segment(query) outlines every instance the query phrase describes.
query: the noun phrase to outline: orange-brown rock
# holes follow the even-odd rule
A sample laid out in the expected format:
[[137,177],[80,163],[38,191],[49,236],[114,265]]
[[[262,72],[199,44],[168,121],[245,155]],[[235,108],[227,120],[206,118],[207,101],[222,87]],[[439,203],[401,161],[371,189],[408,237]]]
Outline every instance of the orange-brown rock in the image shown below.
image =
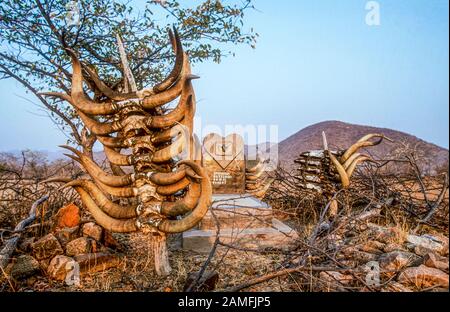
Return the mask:
[[78,226],[80,222],[80,210],[75,204],[71,203],[63,207],[59,210],[55,216],[55,227],[58,228],[62,228],[66,227],[70,228]]
[[398,280],[401,283],[405,285],[411,285],[415,286],[419,288],[426,288],[434,286],[434,287],[439,286],[447,288],[449,287],[449,275],[436,268],[431,268],[424,265],[420,265],[419,267],[414,267],[408,268],[399,275]]
[[93,222],[87,222],[89,223],[85,223],[82,227],[82,231],[83,235],[94,239],[94,240],[99,241],[101,240],[103,231],[102,227],[101,227]]
[[424,264],[429,267],[434,268],[448,272],[449,268],[449,263],[447,258],[443,257],[440,256],[433,253],[428,253],[428,254],[424,256]]
[[92,249],[92,244],[90,239],[86,237],[80,237],[69,242],[66,247],[66,254],[69,256],[74,256],[82,254],[90,253]]
[[32,244],[33,255],[37,260],[41,260],[48,259],[56,255],[63,254],[63,250],[59,242],[53,234],[48,234]]

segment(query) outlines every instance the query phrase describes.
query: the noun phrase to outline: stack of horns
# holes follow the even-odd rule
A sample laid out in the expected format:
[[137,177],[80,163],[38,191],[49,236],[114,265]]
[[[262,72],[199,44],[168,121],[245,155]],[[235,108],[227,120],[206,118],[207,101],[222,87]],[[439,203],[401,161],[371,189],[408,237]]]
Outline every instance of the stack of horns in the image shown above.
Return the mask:
[[[70,94],[51,92],[42,95],[61,98],[71,104],[89,132],[102,144],[105,155],[114,170],[112,174],[104,171],[94,160],[91,153],[83,152],[69,146],[61,146],[74,153],[66,155],[79,162],[90,178],[73,180],[58,179],[78,192],[83,203],[98,223],[106,229],[115,232],[132,232],[140,230],[159,231],[165,233],[179,233],[194,227],[206,213],[211,201],[211,185],[208,177],[198,160],[201,154],[199,141],[192,133],[195,110],[195,97],[191,81],[197,77],[191,74],[188,56],[184,51],[176,29],[168,33],[177,60],[168,77],[154,87],[132,92],[119,92],[114,90],[101,80],[94,69],[81,63],[74,51],[66,49],[72,60],[73,71],[71,90]],[[83,82],[87,83],[93,90],[96,96],[94,101],[83,89]],[[164,105],[178,99],[177,106],[169,111]]]

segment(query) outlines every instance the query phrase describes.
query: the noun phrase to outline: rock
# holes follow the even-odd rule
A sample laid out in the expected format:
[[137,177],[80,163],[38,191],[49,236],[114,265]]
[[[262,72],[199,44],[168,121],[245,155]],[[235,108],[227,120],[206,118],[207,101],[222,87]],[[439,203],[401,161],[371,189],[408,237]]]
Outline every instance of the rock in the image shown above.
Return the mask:
[[386,244],[383,249],[384,252],[387,253],[394,251],[405,251],[405,249],[401,244],[395,243],[388,243],[390,244]]
[[384,249],[385,245],[384,243],[377,241],[370,240],[360,246],[359,247],[360,250],[368,253],[379,254],[381,254],[383,249]]
[[401,273],[398,278],[398,281],[403,284],[409,285],[413,285],[420,288],[426,288],[434,286],[441,286],[447,288],[449,287],[449,275],[436,268],[431,268],[424,265],[420,265],[419,267],[414,267],[408,268]]
[[75,204],[71,203],[72,204],[67,205],[60,209],[59,210],[55,216],[55,228],[62,228],[67,227],[69,228],[74,227],[79,225],[80,221],[80,210]]
[[92,273],[101,271],[106,270],[112,267],[116,267],[120,263],[120,259],[116,256],[112,254],[105,252],[95,253],[83,254],[75,256],[74,259],[80,266],[80,270],[81,274],[86,273]]
[[22,255],[18,257],[11,270],[11,276],[16,279],[21,279],[26,278],[32,276],[36,274],[40,271],[40,267],[39,263],[36,259],[29,255]]
[[346,289],[342,286],[348,285],[353,279],[354,278],[350,275],[345,275],[339,272],[335,271],[324,271],[320,272],[319,277],[321,281],[325,283],[325,291],[346,291]]
[[392,281],[388,283],[388,285],[381,291],[384,292],[413,292],[413,290],[397,282],[393,281]]
[[102,238],[102,234],[103,230],[102,227],[101,227],[93,222],[87,222],[89,223],[85,223],[82,227],[82,232],[84,236],[90,237],[97,241],[100,241]]
[[68,242],[69,242],[77,237],[78,229],[79,231],[79,226],[75,226],[70,228],[66,227],[55,231],[55,236],[58,240],[62,246],[66,246]]
[[393,251],[382,255],[379,259],[380,266],[383,270],[392,271],[397,271],[407,266],[415,261],[420,260],[420,257],[413,253],[402,251]]
[[63,254],[63,250],[59,242],[53,234],[48,234],[32,244],[32,247],[33,253],[36,259],[39,260],[47,259],[55,256],[56,255]]
[[80,237],[69,242],[66,247],[66,254],[69,256],[74,256],[87,253],[90,253],[92,248],[91,240],[89,238],[85,237]]
[[19,249],[25,252],[27,252],[31,251],[32,245],[35,241],[36,239],[35,237],[31,237],[23,240],[23,242],[19,245]]
[[376,260],[378,257],[377,255],[359,250],[355,247],[350,246],[350,247],[343,248],[342,251],[343,255],[348,259],[352,259],[353,260],[361,263],[365,263]]
[[[191,289],[191,291],[210,291],[214,290],[219,279],[219,273],[215,271],[205,271],[204,273],[198,282],[195,288]],[[199,272],[190,272],[187,277],[184,287],[183,291],[187,291],[188,288],[195,282],[199,275]]]
[[444,237],[440,237],[427,234],[421,236],[413,235],[408,235],[406,239],[408,243],[412,244],[416,253],[420,255],[424,255],[430,252],[436,252],[440,254],[444,254],[448,253],[448,238],[446,241]]
[[58,280],[62,281],[66,279],[67,274],[72,268],[73,267],[69,264],[75,260],[73,258],[62,255],[58,255],[53,258],[50,263],[47,269],[47,272],[50,277],[56,280]]
[[399,244],[403,243],[407,236],[407,235],[401,228],[397,227],[384,227],[374,224],[370,223],[369,222],[368,227],[371,233],[370,233],[373,240],[376,240],[387,244],[391,243],[395,243]]
[[443,250],[441,253],[442,256],[448,257],[449,255],[449,238],[445,236],[444,235],[439,233],[435,233],[434,235],[433,233],[433,238],[439,240],[443,245]]
[[443,271],[447,271],[448,273],[449,268],[449,264],[448,259],[436,255],[432,253],[429,253],[424,256],[424,264],[429,267],[438,269]]

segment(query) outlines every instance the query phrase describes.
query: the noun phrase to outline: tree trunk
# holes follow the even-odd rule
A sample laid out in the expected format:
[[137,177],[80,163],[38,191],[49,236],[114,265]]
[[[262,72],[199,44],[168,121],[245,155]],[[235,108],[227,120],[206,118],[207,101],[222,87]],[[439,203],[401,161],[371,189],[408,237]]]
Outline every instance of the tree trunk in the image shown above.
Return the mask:
[[171,273],[171,269],[169,261],[167,245],[166,241],[167,237],[165,233],[159,232],[154,232],[152,239],[152,248],[154,259],[154,264],[157,275],[162,276],[166,276]]

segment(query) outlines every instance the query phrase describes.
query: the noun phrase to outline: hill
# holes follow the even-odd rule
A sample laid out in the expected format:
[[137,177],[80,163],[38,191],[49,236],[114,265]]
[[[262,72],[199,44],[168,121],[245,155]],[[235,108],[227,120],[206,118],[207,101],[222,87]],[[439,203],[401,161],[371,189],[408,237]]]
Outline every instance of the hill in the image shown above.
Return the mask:
[[449,151],[446,149],[425,141],[412,135],[403,132],[390,129],[361,125],[351,124],[339,121],[324,121],[307,127],[292,135],[279,143],[278,149],[280,165],[287,169],[292,169],[293,161],[299,154],[305,151],[317,149],[322,149],[322,130],[326,133],[329,145],[331,149],[345,149],[355,142],[363,136],[369,133],[381,133],[395,141],[393,143],[386,141],[379,145],[371,148],[367,151],[376,158],[381,159],[385,159],[395,154],[401,155],[402,145],[404,144],[417,150],[426,157],[419,164],[425,172],[432,173],[448,165],[449,157]]

